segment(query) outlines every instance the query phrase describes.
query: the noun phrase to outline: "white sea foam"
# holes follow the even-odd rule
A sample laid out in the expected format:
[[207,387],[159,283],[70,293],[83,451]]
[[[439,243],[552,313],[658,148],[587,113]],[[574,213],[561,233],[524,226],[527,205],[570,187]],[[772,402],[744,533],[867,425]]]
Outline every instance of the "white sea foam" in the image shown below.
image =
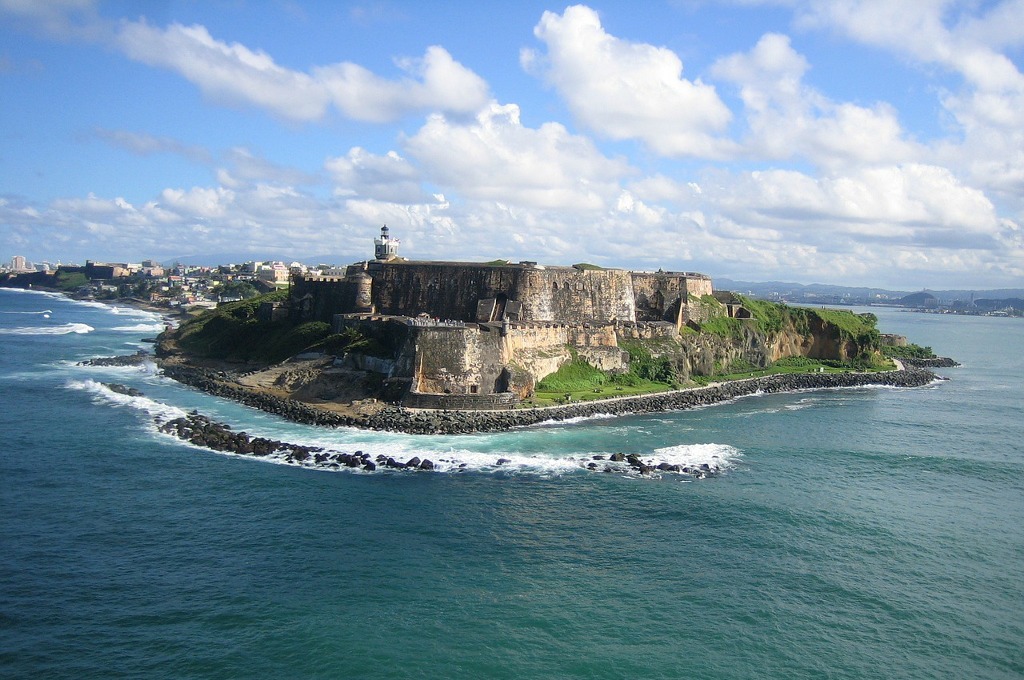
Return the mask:
[[526,428],[549,427],[554,427],[585,422],[593,420],[613,419],[625,415],[633,415],[630,413],[613,414],[609,413],[597,413],[584,416],[578,416],[560,420],[553,419],[544,420],[534,424],[522,426]]
[[27,294],[48,297],[55,299],[67,299],[66,296],[60,293],[49,291],[42,291],[30,289],[14,288],[3,288],[2,290],[10,293]]
[[141,332],[145,333],[154,332],[160,332],[164,330],[164,323],[140,323],[130,326],[119,326],[111,328],[110,330],[118,332]]
[[72,380],[67,382],[65,386],[68,389],[83,391],[91,395],[97,403],[104,403],[133,408],[144,412],[153,418],[159,418],[165,421],[180,417],[184,417],[187,413],[183,409],[160,402],[145,396],[131,396],[116,392],[99,382],[87,378],[87,380]]
[[49,318],[49,316],[53,313],[52,310],[30,311],[13,311],[1,310],[0,314],[23,315],[41,315],[45,318]]
[[[313,429],[298,431],[294,427],[271,424],[268,428],[234,427],[252,436],[280,440],[299,445],[319,448],[328,454],[364,452],[374,461],[379,456],[390,457],[403,464],[415,457],[433,462],[435,473],[470,473],[509,476],[527,475],[553,477],[584,471],[593,462],[600,471],[610,465],[615,472],[636,475],[625,463],[610,463],[608,452],[576,452],[557,455],[534,452],[526,453],[510,450],[475,450],[457,444],[463,442],[471,446],[491,441],[489,436],[439,439],[373,433],[372,437],[362,430],[339,429],[322,431]],[[705,444],[684,444],[635,452],[643,462],[653,467],[660,463],[695,468],[705,464],[715,471],[728,470],[734,466],[741,453],[731,446],[709,443]],[[137,409],[162,422],[186,416],[186,410],[143,396],[132,396],[121,394],[94,380],[70,380],[65,387],[90,393],[96,402]],[[272,455],[251,459],[325,470],[333,469],[317,465],[312,457],[300,462],[287,459],[287,453],[276,453]],[[362,469],[342,467],[334,470],[364,473]],[[379,465],[377,473],[399,473]],[[160,435],[170,437],[183,445],[194,446],[169,435]],[[594,460],[595,453],[604,456],[605,460]],[[654,475],[672,475],[676,473],[665,472]]]
[[641,455],[641,459],[649,458],[651,462],[666,462],[672,465],[676,465],[693,467],[705,464],[712,468],[727,469],[734,467],[741,455],[740,451],[732,446],[713,443],[697,444],[678,445],[655,449],[650,456]]
[[68,323],[57,326],[43,327],[25,327],[5,329],[0,329],[0,334],[33,336],[48,335],[85,334],[95,330],[93,327],[83,323]]

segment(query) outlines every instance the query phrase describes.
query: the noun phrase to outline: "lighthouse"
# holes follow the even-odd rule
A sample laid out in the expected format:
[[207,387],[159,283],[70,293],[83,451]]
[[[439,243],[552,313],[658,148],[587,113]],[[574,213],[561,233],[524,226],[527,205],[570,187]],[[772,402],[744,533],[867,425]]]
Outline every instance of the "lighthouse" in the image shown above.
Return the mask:
[[400,241],[390,236],[388,226],[382,226],[380,236],[374,239],[375,249],[375,259],[379,261],[384,261],[396,258]]

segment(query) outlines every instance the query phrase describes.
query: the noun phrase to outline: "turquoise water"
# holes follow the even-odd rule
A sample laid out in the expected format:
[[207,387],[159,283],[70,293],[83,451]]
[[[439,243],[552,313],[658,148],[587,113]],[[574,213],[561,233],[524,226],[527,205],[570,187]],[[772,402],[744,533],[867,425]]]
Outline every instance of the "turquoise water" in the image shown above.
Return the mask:
[[[82,358],[132,352],[160,328],[160,319],[131,309],[77,303],[56,296],[0,290],[0,428],[6,444],[0,453],[0,672],[3,677],[363,677],[624,678],[1024,678],[1024,323],[1013,319],[935,316],[876,310],[885,332],[902,333],[965,365],[939,371],[952,380],[926,388],[823,391],[755,397],[703,410],[583,422],[473,437],[430,437],[309,429],[193,391],[160,377],[154,368],[91,368],[74,366]],[[434,473],[317,471],[203,451],[157,433],[151,419],[196,409],[248,432],[296,442],[445,461]],[[691,463],[714,461],[728,468],[721,476],[692,482],[675,475],[646,480],[581,470],[593,453],[656,451],[662,459]],[[113,395],[101,382],[121,382],[144,391],[142,399]]]

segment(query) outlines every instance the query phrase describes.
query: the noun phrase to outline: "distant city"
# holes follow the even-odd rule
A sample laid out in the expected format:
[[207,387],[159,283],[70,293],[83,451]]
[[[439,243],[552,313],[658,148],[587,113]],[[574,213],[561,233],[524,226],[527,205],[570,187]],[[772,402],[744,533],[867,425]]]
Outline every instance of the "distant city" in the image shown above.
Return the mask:
[[[287,287],[293,275],[318,274],[326,276],[345,276],[345,267],[328,264],[309,265],[295,261],[250,261],[209,266],[178,264],[165,265],[153,260],[143,260],[138,263],[116,263],[87,261],[83,264],[40,262],[34,263],[21,256],[13,256],[8,265],[0,265],[0,287],[57,289],[81,298],[104,299],[131,298],[171,309],[211,308],[221,303],[240,300]],[[713,277],[715,287],[760,299],[804,305],[844,306],[891,306],[929,313],[1024,317],[1024,289],[904,291],[875,288],[777,282],[752,282]]]

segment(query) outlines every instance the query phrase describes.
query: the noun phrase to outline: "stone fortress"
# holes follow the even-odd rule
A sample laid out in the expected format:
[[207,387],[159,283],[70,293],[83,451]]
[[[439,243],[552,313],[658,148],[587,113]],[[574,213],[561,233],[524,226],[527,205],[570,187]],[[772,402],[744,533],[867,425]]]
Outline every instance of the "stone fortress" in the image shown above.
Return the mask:
[[295,321],[319,320],[330,323],[335,334],[353,328],[388,350],[379,357],[352,353],[345,359],[351,367],[382,374],[389,393],[399,397],[405,406],[428,408],[509,408],[532,393],[537,382],[577,356],[605,371],[627,371],[630,355],[619,347],[620,339],[676,339],[685,324],[701,321],[699,298],[714,294],[709,276],[686,272],[644,272],[601,268],[590,265],[545,266],[532,262],[475,263],[407,260],[398,256],[399,243],[384,225],[375,241],[375,259],[355,263],[335,275],[302,275],[292,279],[289,308]]

